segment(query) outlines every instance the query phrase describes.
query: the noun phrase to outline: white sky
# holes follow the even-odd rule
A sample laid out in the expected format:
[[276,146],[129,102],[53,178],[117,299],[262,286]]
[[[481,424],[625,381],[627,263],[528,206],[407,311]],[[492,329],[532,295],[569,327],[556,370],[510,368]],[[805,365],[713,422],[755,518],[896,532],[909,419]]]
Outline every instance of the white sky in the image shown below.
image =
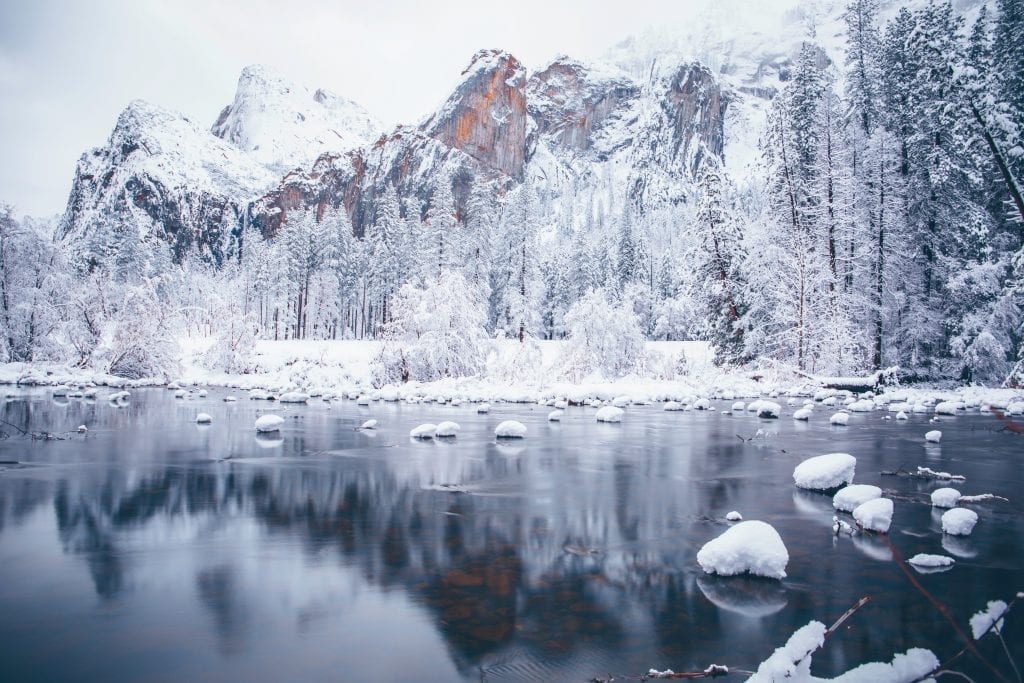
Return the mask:
[[[476,49],[494,47],[508,50],[533,69],[560,53],[585,58],[599,55],[621,39],[649,28],[684,30],[707,6],[723,4],[712,0],[519,0],[508,2],[453,0],[426,2],[411,0],[249,0],[0,0],[0,202],[12,203],[20,214],[49,215],[63,212],[78,155],[105,142],[122,107],[138,97],[181,112],[203,126],[211,126],[220,109],[230,103],[241,68],[254,62],[271,65],[299,84],[325,88],[359,102],[388,126],[417,121],[444,99]],[[773,4],[795,4],[794,0],[771,0]],[[737,11],[744,2],[731,2]]]

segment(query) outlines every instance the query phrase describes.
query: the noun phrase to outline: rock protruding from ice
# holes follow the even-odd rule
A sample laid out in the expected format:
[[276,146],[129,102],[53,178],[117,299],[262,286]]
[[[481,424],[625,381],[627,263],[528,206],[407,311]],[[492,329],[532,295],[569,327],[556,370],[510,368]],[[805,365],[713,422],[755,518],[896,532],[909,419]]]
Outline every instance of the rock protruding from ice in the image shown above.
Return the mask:
[[956,489],[948,487],[945,487],[934,490],[931,494],[931,502],[932,506],[940,508],[955,508],[961,497],[961,493]]
[[966,536],[970,535],[978,521],[978,514],[972,510],[964,508],[953,508],[944,513],[941,518],[941,525],[944,533],[956,536]]
[[621,422],[624,411],[620,408],[616,406],[605,406],[598,410],[595,416],[598,422],[616,423]]
[[793,476],[795,484],[801,488],[813,490],[828,490],[852,483],[854,476],[856,464],[856,458],[850,454],[842,453],[831,453],[813,457],[803,461],[794,469]]
[[942,433],[940,430],[931,430],[925,434],[925,438],[926,442],[933,443],[941,443]]
[[527,431],[527,427],[520,422],[513,420],[508,420],[500,423],[495,429],[495,436],[498,438],[525,438]]
[[416,439],[433,439],[436,434],[438,426],[432,423],[424,423],[410,430],[409,437]]
[[206,413],[199,413],[196,417],[196,424],[211,424],[213,420],[212,421],[212,416]]
[[280,416],[272,414],[268,414],[260,417],[255,421],[255,430],[259,433],[270,433],[279,431],[284,422],[284,418]]
[[887,533],[891,525],[894,507],[893,500],[885,498],[876,498],[863,503],[854,509],[852,513],[854,518],[862,528],[881,533]]
[[839,490],[833,498],[833,507],[837,510],[848,512],[852,512],[857,507],[868,501],[882,497],[882,489],[876,486],[863,484],[856,484],[847,486]]
[[908,563],[916,567],[926,568],[930,569],[947,567],[952,566],[956,561],[952,558],[947,556],[941,555],[919,553],[908,559]]
[[453,421],[443,421],[437,425],[435,434],[437,437],[448,438],[455,437],[460,430],[461,429],[459,424]]
[[831,416],[829,421],[831,425],[838,426],[847,426],[849,421],[849,414],[845,412],[837,412]]
[[788,552],[778,532],[770,525],[764,522],[751,520],[740,522],[726,530],[723,534],[705,544],[697,554],[697,562],[706,573],[732,576],[747,573],[763,577],[781,579],[786,577],[785,571],[789,558]]

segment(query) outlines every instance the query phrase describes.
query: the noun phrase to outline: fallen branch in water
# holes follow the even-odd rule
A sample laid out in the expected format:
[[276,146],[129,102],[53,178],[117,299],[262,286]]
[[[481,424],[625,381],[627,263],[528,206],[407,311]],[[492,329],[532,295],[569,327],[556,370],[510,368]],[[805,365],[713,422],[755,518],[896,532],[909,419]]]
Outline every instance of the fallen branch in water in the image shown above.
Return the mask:
[[915,471],[908,470],[901,466],[894,470],[884,470],[879,473],[884,476],[904,476],[917,479],[955,481],[967,481],[965,476],[942,471],[935,471],[928,467],[918,466]]

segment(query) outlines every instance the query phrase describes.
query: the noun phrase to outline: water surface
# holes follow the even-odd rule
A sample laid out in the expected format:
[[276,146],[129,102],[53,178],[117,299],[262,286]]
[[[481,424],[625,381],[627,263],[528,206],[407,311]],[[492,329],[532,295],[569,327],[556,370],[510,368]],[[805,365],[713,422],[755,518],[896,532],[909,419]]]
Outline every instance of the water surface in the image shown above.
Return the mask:
[[[917,576],[962,624],[987,601],[1024,589],[1022,438],[1001,431],[994,417],[976,414],[946,419],[941,446],[924,446],[927,417],[887,422],[880,413],[853,416],[847,428],[829,427],[825,408],[808,424],[710,412],[664,412],[657,406],[629,408],[621,425],[595,424],[591,408],[569,408],[561,423],[547,423],[548,407],[501,404],[482,416],[471,406],[335,403],[286,406],[246,400],[224,404],[221,389],[202,399],[180,400],[164,389],[134,391],[130,406],[51,398],[45,390],[24,391],[0,406],[0,418],[24,429],[62,433],[63,440],[32,440],[3,425],[0,464],[0,663],[5,681],[265,681],[298,680],[381,681],[579,680],[668,668],[691,671],[714,662],[751,669],[811,618],[830,623],[864,594],[873,598],[815,658],[815,674],[827,675],[916,646],[932,647],[941,658],[960,649],[953,633],[909,582],[878,538],[832,536],[830,496],[796,491],[790,473],[801,458],[841,450],[858,457],[857,482],[881,485],[897,501],[891,541],[905,558],[919,552],[953,555],[958,562],[950,571]],[[787,580],[707,577],[694,561],[700,546],[726,529],[730,509],[775,525],[790,551]],[[964,493],[994,492],[1011,500],[974,506],[982,520],[969,539],[944,538],[927,496],[937,483],[880,475],[881,470],[924,465],[965,475]],[[455,441],[413,442],[406,435],[414,425],[446,419],[463,426]],[[530,436],[521,442],[496,443],[492,429],[504,418],[524,421]],[[267,410],[288,418],[278,438],[256,438],[252,421]],[[354,429],[370,416],[382,423],[374,433]],[[199,411],[214,416],[210,427],[193,423]]]

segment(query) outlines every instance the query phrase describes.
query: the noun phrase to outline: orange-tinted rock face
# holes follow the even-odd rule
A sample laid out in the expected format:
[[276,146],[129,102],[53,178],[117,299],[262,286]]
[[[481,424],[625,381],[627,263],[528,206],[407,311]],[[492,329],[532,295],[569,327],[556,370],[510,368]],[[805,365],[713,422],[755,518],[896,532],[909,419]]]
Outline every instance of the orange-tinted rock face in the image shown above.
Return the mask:
[[497,50],[482,50],[475,55],[470,65],[463,74],[464,80],[441,109],[420,126],[421,131],[448,146],[466,153],[486,166],[502,174],[516,178],[521,177],[526,157],[528,123],[525,68],[512,56]]

